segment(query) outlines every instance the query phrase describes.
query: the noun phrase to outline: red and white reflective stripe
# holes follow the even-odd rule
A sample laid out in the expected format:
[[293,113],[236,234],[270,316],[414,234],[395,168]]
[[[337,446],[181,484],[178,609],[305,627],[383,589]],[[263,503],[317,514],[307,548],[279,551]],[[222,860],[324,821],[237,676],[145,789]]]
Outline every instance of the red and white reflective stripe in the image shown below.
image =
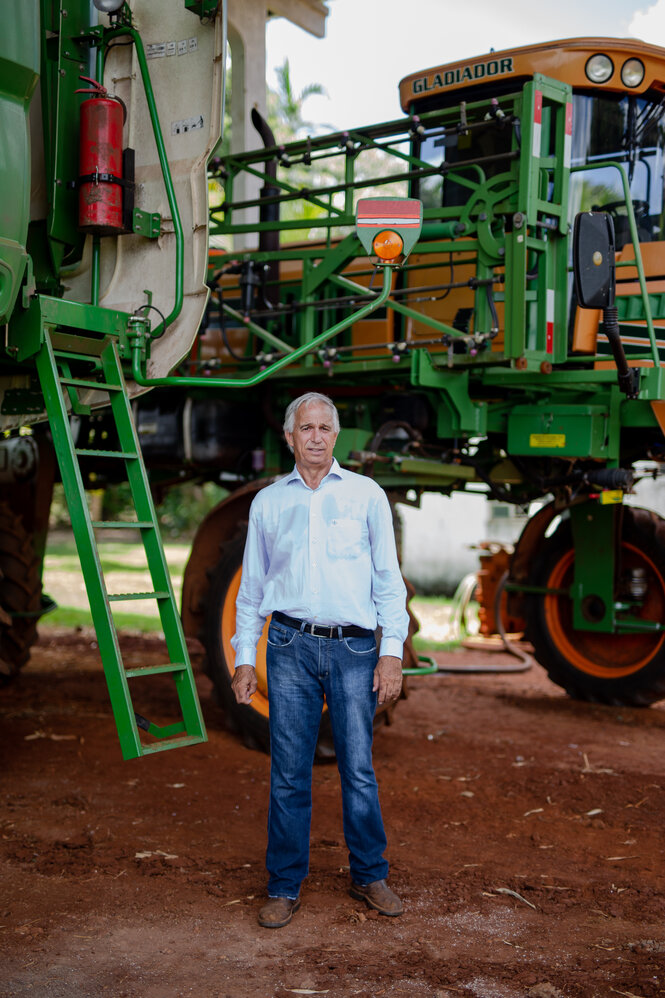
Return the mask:
[[535,99],[533,127],[532,155],[535,157],[540,157],[541,153],[542,110],[542,91],[535,91]]
[[564,145],[564,168],[570,168],[571,163],[572,143],[573,108],[572,103],[566,103],[566,110],[565,136]]
[[357,225],[374,227],[389,226],[402,228],[417,227],[421,225],[421,203],[415,199],[390,201],[386,199],[364,199],[357,204]]
[[420,219],[413,220],[409,219],[405,220],[396,216],[374,217],[368,218],[360,215],[357,220],[357,226],[368,226],[377,227],[381,226],[405,228],[412,227],[418,227],[420,224]]
[[554,339],[554,325],[555,303],[555,294],[553,289],[547,289],[546,294],[546,351],[549,355],[553,353]]

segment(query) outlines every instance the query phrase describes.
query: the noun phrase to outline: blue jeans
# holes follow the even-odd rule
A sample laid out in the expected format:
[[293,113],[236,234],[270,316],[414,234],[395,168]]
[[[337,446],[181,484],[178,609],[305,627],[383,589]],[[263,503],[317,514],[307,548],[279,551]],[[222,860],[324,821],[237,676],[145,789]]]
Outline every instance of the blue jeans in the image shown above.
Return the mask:
[[383,857],[386,841],[372,761],[373,722],[377,694],[371,691],[377,656],[374,636],[333,639],[316,637],[281,623],[271,622],[268,635],[267,668],[270,719],[271,781],[266,864],[269,875],[268,895],[296,898],[309,867],[309,844],[312,802],[312,769],[324,697],[329,711],[341,784],[344,834],[349,854],[351,877],[355,883],[365,884],[387,877],[388,865]]

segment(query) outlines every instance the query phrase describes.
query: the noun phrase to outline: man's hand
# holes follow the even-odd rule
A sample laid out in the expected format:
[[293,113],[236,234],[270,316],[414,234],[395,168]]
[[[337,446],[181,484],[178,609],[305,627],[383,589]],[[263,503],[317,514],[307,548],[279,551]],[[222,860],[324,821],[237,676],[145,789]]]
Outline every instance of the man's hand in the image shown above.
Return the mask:
[[236,700],[240,704],[250,704],[252,695],[257,691],[257,679],[255,670],[251,665],[243,664],[236,668],[231,684]]
[[373,692],[378,691],[378,704],[396,700],[399,696],[402,685],[402,664],[401,659],[391,656],[380,656],[374,672]]

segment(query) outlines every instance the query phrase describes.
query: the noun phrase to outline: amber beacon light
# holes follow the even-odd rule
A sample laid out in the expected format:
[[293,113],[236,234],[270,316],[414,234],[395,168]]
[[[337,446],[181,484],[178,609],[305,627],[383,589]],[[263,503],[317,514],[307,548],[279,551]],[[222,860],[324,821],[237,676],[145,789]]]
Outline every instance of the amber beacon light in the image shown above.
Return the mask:
[[402,255],[404,244],[403,240],[399,234],[390,230],[384,230],[376,235],[372,242],[372,247],[376,256],[383,261],[392,262]]
[[417,241],[421,232],[423,216],[422,204],[419,200],[410,198],[370,198],[358,200],[356,210],[356,232],[366,252],[375,255],[382,264],[402,264]]

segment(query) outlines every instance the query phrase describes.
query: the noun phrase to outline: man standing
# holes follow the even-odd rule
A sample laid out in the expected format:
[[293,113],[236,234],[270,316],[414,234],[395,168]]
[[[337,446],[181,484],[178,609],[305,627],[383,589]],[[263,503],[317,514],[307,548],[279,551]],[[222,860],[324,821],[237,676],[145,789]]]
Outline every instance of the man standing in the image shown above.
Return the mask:
[[[308,873],[312,768],[324,697],[329,712],[341,784],[344,833],[350,859],[351,895],[385,915],[401,915],[402,902],[386,883],[388,864],[383,857],[386,841],[372,761],[373,718],[377,704],[397,699],[401,690],[403,645],[408,629],[405,588],[398,565],[391,512],[385,492],[372,480],[341,468],[332,453],[339,430],[338,412],[329,397],[309,392],[292,402],[285,413],[284,434],[295,457],[294,472],[260,491],[252,503],[237,607],[237,630],[233,640],[237,664],[232,686],[238,703],[248,703],[258,687],[254,667],[257,643],[267,617],[272,614],[268,635],[267,668],[270,719],[271,773],[267,855],[269,900],[259,912],[259,924],[276,929],[289,923],[300,904],[300,884]],[[383,628],[378,662],[374,629]]]

